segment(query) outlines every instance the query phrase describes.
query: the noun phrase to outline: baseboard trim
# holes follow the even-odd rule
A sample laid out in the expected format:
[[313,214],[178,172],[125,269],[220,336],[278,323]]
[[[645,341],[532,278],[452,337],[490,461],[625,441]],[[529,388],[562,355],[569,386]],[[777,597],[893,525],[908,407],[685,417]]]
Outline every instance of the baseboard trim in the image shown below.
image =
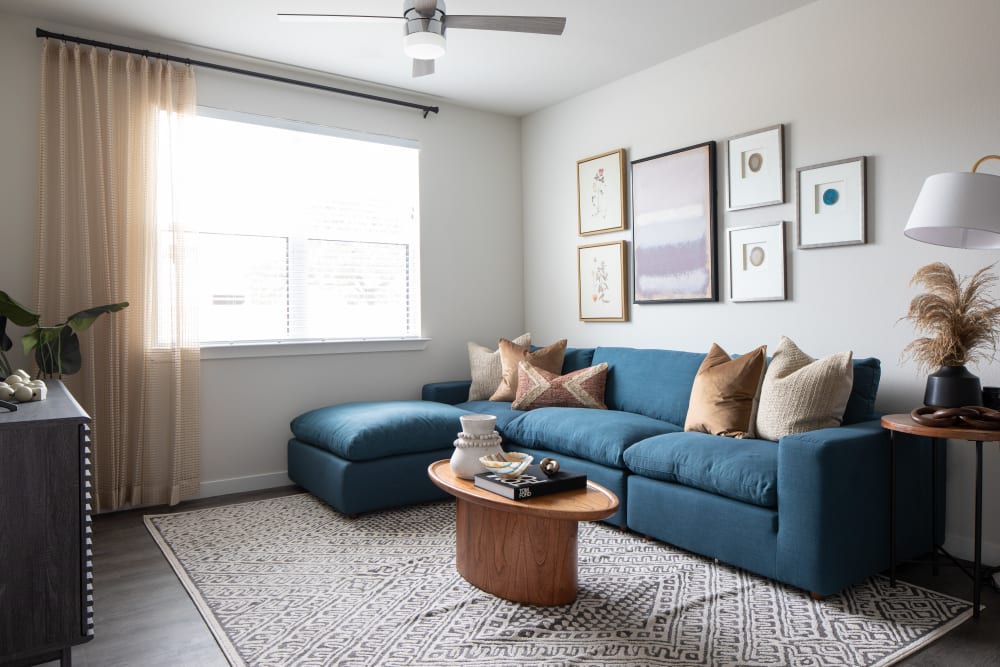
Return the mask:
[[286,471],[276,472],[217,480],[203,481],[200,486],[200,498],[210,497],[250,491],[254,491],[290,485],[294,483],[288,478]]

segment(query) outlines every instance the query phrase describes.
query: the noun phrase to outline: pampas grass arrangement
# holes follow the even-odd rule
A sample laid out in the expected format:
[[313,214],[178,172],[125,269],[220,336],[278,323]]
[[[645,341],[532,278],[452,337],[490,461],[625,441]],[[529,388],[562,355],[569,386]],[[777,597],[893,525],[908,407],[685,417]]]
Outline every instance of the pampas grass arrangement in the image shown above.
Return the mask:
[[997,275],[991,272],[993,265],[983,267],[970,277],[960,278],[945,263],[935,262],[919,269],[911,279],[910,285],[921,285],[926,291],[911,300],[907,315],[901,319],[909,320],[917,331],[926,335],[911,342],[903,349],[903,359],[912,358],[921,370],[932,371],[942,366],[963,366],[974,361],[989,361],[995,355],[1000,337],[1000,308],[988,293],[997,282]]

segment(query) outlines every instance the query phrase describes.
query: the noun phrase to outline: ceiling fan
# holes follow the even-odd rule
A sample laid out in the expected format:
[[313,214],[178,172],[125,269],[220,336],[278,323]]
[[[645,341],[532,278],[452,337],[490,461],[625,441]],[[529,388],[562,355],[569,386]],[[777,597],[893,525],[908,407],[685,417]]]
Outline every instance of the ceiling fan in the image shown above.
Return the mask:
[[444,0],[404,0],[402,16],[385,16],[305,13],[279,13],[278,18],[283,21],[376,22],[402,22],[404,29],[404,53],[413,60],[412,76],[417,77],[432,74],[434,70],[434,60],[444,55],[446,48],[446,29],[470,29],[554,35],[562,35],[566,21],[565,17],[478,15],[447,15]]

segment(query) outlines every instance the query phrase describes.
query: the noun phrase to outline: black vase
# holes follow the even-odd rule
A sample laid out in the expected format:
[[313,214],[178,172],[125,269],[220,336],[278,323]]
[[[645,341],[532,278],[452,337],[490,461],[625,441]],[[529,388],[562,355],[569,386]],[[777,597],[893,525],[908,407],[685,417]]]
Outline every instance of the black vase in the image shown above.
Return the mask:
[[982,405],[982,391],[980,379],[963,366],[943,366],[936,372],[928,376],[924,398],[924,404],[929,407],[946,408]]
[[983,406],[995,410],[1000,410],[1000,387],[983,387]]

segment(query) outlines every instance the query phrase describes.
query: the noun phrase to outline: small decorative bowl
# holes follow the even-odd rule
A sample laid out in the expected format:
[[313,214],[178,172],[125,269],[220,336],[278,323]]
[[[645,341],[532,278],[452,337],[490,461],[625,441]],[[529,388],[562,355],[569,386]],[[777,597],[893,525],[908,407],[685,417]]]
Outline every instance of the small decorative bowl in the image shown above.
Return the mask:
[[515,479],[522,475],[533,460],[533,456],[518,452],[502,452],[500,453],[483,456],[479,458],[480,463],[485,467],[487,471],[500,477],[507,479]]

